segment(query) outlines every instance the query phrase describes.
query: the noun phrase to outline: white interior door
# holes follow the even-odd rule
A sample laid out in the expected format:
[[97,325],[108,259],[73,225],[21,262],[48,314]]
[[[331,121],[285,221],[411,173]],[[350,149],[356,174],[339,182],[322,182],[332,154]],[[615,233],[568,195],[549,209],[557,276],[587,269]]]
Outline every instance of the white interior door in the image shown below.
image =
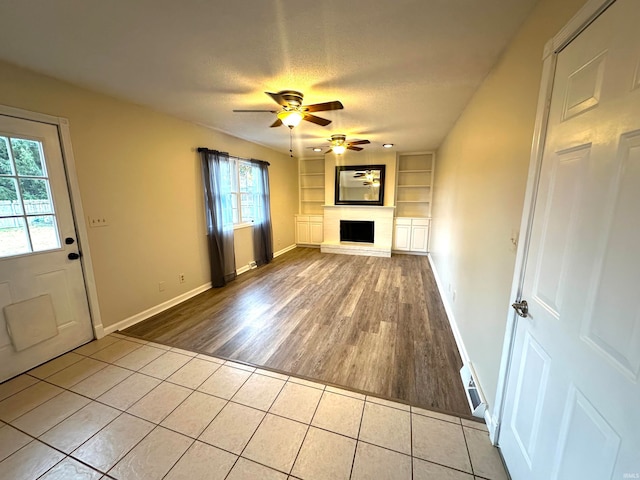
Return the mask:
[[72,259],[79,253],[57,126],[0,115],[0,382],[93,339],[93,334],[80,258]]
[[618,0],[558,54],[549,118],[524,279],[522,298],[528,302],[528,317],[518,319],[499,442],[513,479],[611,479],[640,478],[640,253],[640,27],[640,1]]

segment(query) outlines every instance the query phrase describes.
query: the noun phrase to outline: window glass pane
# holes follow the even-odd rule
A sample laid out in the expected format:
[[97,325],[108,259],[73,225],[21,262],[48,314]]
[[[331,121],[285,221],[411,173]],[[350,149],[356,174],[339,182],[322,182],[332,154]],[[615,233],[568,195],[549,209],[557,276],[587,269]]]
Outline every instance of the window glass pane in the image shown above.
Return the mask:
[[57,231],[55,219],[54,215],[48,215],[44,216],[34,216],[28,217],[28,224],[34,251],[39,251],[55,249],[60,247],[59,237]]
[[13,172],[9,155],[8,138],[0,136],[0,175],[9,175],[13,174]]
[[25,176],[45,176],[40,150],[40,142],[24,139],[11,138],[11,145],[18,175]]
[[0,217],[6,216],[19,215],[23,214],[21,202],[19,200],[17,190],[17,183],[15,179],[11,178],[0,178]]
[[23,217],[17,218],[0,218],[0,257],[22,254],[30,252],[29,243],[25,221]]
[[50,199],[48,185],[48,180],[32,179],[20,179],[20,185],[27,215],[28,214],[54,213],[53,206]]
[[241,163],[239,165],[240,189],[242,191],[249,191],[253,186],[253,176],[252,174],[253,170],[251,164]]
[[241,193],[241,206],[242,222],[254,221],[254,195],[247,193]]

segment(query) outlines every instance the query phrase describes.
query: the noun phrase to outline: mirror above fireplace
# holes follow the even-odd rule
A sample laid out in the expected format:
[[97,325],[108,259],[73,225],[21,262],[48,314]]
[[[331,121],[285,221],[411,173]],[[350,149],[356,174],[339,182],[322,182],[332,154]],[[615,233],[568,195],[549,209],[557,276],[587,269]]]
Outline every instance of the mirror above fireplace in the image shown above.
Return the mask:
[[383,205],[384,197],[384,189],[385,165],[358,165],[356,166],[336,166],[335,205],[374,205],[379,206]]

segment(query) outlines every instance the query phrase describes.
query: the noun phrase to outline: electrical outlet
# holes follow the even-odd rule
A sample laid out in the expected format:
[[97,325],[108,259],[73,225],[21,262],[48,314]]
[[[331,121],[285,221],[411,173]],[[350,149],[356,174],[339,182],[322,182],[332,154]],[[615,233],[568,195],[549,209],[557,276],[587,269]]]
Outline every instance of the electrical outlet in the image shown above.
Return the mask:
[[165,291],[165,283],[166,282],[162,281],[158,283],[158,287],[160,293],[161,292]]
[[249,268],[252,269],[257,268],[257,264],[256,261],[252,261],[250,262],[249,263]]
[[178,276],[179,278],[179,283],[181,284],[185,283],[185,275],[184,273],[180,273]]
[[105,216],[89,216],[88,218],[90,227],[101,227],[108,226],[108,222]]

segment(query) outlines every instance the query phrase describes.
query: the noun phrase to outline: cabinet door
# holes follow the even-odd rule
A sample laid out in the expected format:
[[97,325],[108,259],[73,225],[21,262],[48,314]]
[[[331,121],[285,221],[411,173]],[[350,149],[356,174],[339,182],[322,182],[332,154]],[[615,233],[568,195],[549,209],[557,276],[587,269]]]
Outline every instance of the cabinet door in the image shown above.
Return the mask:
[[296,244],[306,244],[310,243],[310,225],[308,221],[296,221]]
[[323,223],[314,222],[310,224],[310,243],[315,244],[319,244],[323,242]]
[[409,225],[396,224],[394,234],[394,250],[410,250],[411,244],[410,245],[411,235],[411,226]]
[[420,225],[414,225],[411,229],[411,250],[419,252],[428,252],[428,226]]

